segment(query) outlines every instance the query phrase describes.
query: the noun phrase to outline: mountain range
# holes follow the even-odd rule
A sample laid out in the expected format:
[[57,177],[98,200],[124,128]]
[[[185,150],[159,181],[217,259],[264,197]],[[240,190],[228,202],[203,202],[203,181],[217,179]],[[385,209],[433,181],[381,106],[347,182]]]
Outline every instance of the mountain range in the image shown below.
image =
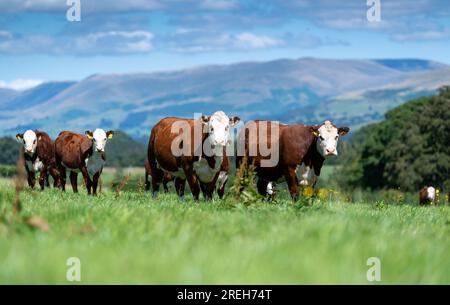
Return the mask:
[[30,129],[42,129],[55,136],[62,130],[82,131],[99,127],[106,129],[119,129],[145,142],[153,125],[158,120],[167,116],[193,117],[195,113],[209,114],[217,110],[223,110],[232,115],[239,115],[243,121],[254,119],[271,119],[289,123],[297,122],[318,123],[326,119],[355,128],[381,119],[386,111],[417,96],[434,94],[437,88],[450,82],[450,66],[432,61],[415,59],[343,60],[301,58],[296,60],[284,59],[265,62],[246,62],[227,65],[211,65],[176,71],[149,73],[94,75],[80,81],[48,82],[24,91],[0,89],[0,135],[10,135]]

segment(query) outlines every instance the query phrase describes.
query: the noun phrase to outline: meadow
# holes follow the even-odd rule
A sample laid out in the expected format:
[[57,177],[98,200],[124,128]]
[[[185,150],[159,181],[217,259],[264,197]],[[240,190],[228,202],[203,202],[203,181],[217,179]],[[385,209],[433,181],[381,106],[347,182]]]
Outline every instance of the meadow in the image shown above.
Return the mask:
[[39,216],[51,226],[48,232],[31,227],[18,220],[13,221],[11,207],[15,197],[14,181],[9,178],[0,178],[0,283],[36,284],[41,283],[72,284],[66,280],[67,262],[68,257],[78,257],[81,262],[81,284],[341,284],[373,284],[366,279],[368,257],[378,257],[381,262],[381,284],[407,283],[416,284],[450,284],[450,206],[419,207],[412,196],[401,202],[360,198],[350,200],[344,196],[310,199],[292,203],[285,191],[281,190],[279,199],[275,203],[262,200],[249,204],[238,203],[229,191],[224,200],[194,202],[189,195],[184,202],[179,201],[173,191],[168,194],[161,193],[155,201],[143,188],[140,170],[130,170],[131,178],[119,193],[116,189],[125,171],[105,173],[102,193],[97,197],[87,197],[85,190],[73,195],[70,186],[65,194],[53,188],[40,192],[25,188],[20,194],[22,209],[20,217]]

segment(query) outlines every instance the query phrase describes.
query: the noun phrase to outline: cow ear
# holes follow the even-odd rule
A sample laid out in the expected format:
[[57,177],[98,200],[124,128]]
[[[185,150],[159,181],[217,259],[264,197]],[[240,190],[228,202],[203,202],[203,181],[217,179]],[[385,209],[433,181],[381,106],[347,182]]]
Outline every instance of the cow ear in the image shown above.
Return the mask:
[[318,127],[314,126],[310,126],[310,130],[311,132],[315,137],[319,137],[319,134]]
[[91,131],[85,131],[85,135],[90,139],[93,139],[93,132]]
[[23,134],[17,134],[16,137],[17,141],[23,141]]
[[42,137],[40,134],[38,137],[38,141],[41,141]]
[[114,138],[113,137],[114,133],[115,132],[111,130],[107,132],[106,133],[108,139]]
[[240,122],[240,118],[236,116],[231,118],[230,119],[230,126],[232,127],[236,125]]
[[338,129],[338,134],[341,136],[343,136],[347,134],[350,130],[350,128],[346,127],[341,127],[339,128]]
[[202,115],[201,120],[203,124],[207,124],[209,121],[210,117]]

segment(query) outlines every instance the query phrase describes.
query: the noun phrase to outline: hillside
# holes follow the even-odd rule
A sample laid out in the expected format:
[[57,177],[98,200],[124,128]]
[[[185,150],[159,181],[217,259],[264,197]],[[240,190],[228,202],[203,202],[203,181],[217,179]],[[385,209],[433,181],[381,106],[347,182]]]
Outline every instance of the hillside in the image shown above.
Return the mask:
[[440,63],[414,59],[396,60],[332,60],[309,58],[303,58],[296,60],[278,60],[266,62],[250,62],[227,65],[215,65],[177,71],[154,73],[93,75],[79,82],[49,82],[23,92],[0,91],[0,134],[13,135],[19,130],[39,128],[47,130],[54,136],[62,129],[81,131],[98,126],[123,130],[135,138],[146,139],[153,124],[159,119],[169,115],[191,117],[197,112],[210,113],[219,109],[238,115],[243,119],[268,118],[290,122],[301,121],[306,122],[330,119],[356,127],[381,119],[386,111],[416,96],[432,94],[442,83],[450,83],[450,68]]

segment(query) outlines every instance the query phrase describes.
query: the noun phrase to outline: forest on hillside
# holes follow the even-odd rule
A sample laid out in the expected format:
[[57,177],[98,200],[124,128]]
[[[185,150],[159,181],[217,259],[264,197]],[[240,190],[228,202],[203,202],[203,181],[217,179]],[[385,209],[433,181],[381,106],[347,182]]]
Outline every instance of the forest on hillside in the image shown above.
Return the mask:
[[446,189],[450,189],[450,86],[444,86],[433,96],[417,98],[387,112],[384,121],[366,126],[354,133],[351,140],[343,143],[343,154],[340,163],[339,179],[341,186],[348,188],[355,188],[359,187],[370,189],[393,188],[405,191],[414,191],[423,186],[430,185]]

